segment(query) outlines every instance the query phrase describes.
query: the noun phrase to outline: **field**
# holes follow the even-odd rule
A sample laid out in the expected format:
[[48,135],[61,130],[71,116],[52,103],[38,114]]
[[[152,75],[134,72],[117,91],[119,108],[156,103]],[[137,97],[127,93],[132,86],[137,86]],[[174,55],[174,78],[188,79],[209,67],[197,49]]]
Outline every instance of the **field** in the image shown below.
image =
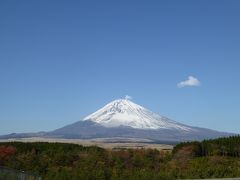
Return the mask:
[[151,141],[147,139],[139,139],[129,138],[125,139],[121,138],[113,138],[115,139],[108,138],[88,139],[68,139],[48,138],[34,137],[32,138],[20,138],[16,139],[0,140],[0,142],[49,142],[68,143],[76,144],[86,146],[97,146],[106,149],[116,149],[114,150],[121,149],[148,149],[167,150],[171,150],[173,149],[173,145],[162,144],[158,144]]

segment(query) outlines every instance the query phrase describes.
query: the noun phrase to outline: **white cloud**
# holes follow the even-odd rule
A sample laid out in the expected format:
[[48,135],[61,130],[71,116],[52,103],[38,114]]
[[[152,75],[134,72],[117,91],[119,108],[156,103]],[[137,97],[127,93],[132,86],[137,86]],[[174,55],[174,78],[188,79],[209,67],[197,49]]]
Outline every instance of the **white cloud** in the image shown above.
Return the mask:
[[125,99],[130,100],[134,99],[130,96],[128,95],[127,95],[125,95]]
[[201,83],[200,82],[198,79],[192,76],[189,76],[187,80],[183,81],[178,83],[177,86],[179,88],[181,88],[189,86],[200,86]]

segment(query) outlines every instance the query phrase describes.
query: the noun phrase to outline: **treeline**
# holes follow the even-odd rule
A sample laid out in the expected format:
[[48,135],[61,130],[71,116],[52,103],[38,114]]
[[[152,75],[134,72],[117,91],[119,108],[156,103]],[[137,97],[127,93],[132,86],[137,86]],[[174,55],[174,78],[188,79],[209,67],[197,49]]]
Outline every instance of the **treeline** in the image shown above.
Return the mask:
[[[181,143],[175,146],[172,152],[166,151],[160,151],[153,149],[137,149],[109,150],[100,148],[95,146],[87,147],[75,144],[55,143],[38,142],[34,143],[26,143],[16,142],[0,143],[0,166],[6,167],[18,170],[25,171],[38,175],[47,180],[74,180],[80,179],[87,180],[102,179],[125,180],[138,179],[142,180],[155,179],[159,179],[163,180],[168,179],[180,179],[217,178],[240,177],[240,159],[239,155],[240,139],[239,135],[234,137],[222,138],[211,140],[207,140],[200,142],[191,142]],[[1,171],[0,178],[1,180]]]
[[173,154],[174,154],[184,147],[192,147],[192,155],[195,156],[215,156],[213,155],[223,156],[240,157],[240,136],[232,136],[230,137],[226,137],[215,139],[209,140],[205,140],[201,142],[187,142],[181,143],[175,146],[173,150]]
[[0,143],[0,151],[2,155],[0,158],[0,166],[36,173],[45,179],[57,179],[55,180],[68,179],[70,180],[79,179],[147,179],[151,177],[165,178],[165,174],[160,171],[160,168],[171,154],[169,153],[152,149],[130,150],[116,150],[118,151],[106,150],[95,146],[85,147],[80,145],[59,143],[51,143],[41,142],[31,143],[12,142],[8,143]]

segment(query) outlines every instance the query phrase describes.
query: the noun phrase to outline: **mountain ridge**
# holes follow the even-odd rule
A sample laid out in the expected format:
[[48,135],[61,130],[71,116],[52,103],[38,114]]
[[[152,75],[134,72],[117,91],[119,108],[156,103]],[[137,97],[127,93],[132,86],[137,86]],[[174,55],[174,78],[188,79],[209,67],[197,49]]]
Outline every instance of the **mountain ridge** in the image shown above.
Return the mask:
[[36,137],[76,139],[83,139],[106,138],[121,138],[126,139],[130,138],[141,139],[148,139],[155,142],[173,142],[194,141],[198,140],[209,139],[234,135],[233,133],[220,132],[215,130],[190,126],[175,121],[163,116],[157,114],[141,106],[136,104],[129,100],[125,99],[119,99],[109,103],[95,112],[87,116],[81,120],[57,129],[49,132],[35,133],[21,133],[5,135],[0,137],[0,139],[23,138]]

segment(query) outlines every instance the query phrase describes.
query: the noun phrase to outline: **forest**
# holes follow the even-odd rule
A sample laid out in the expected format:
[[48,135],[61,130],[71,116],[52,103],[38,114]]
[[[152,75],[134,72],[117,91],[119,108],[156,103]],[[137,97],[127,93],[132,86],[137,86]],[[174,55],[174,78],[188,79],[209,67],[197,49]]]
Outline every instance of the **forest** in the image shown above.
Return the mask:
[[[96,179],[112,179],[117,180],[138,179],[142,180],[155,179],[175,179],[198,178],[213,178],[240,177],[240,136],[229,137],[210,140],[205,140],[201,142],[184,142],[176,145],[172,151],[160,151],[153,149],[131,149],[109,150],[94,146],[86,147],[80,145],[63,143],[57,143],[37,142],[33,143],[9,142],[0,143],[0,166],[32,173],[44,179],[68,180],[81,179],[91,180]],[[0,172],[0,179],[6,179],[6,177]]]

